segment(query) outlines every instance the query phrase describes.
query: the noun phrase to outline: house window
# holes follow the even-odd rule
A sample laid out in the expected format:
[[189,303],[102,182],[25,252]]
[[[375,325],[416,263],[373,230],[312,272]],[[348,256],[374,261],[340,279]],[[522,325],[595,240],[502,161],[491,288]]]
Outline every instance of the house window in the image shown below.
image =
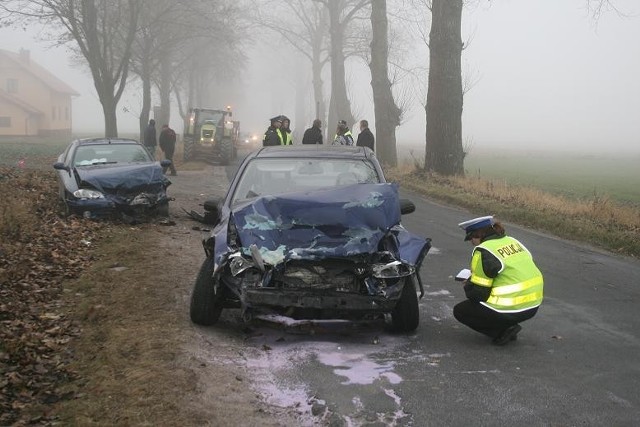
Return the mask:
[[18,91],[18,80],[16,79],[7,79],[6,84],[6,89],[8,93],[17,93]]
[[3,116],[5,117],[0,116],[0,127],[11,127],[11,117],[9,117]]

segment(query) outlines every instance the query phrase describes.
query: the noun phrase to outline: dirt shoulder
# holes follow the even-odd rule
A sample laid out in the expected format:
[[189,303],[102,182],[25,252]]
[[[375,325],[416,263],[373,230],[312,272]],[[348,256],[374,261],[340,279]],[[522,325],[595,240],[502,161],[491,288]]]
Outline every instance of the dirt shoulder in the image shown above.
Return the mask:
[[57,411],[62,423],[88,425],[282,425],[285,414],[274,412],[252,391],[249,377],[243,366],[243,335],[240,324],[227,328],[207,328],[206,334],[192,324],[188,316],[189,297],[193,282],[204,256],[200,240],[209,234],[192,228],[199,224],[187,218],[181,208],[201,210],[199,204],[211,196],[223,194],[228,184],[225,168],[207,166],[201,171],[180,171],[169,191],[175,199],[171,208],[171,219],[176,225],[149,224],[119,228],[96,249],[96,261],[79,280],[68,283],[65,289],[65,301],[70,305],[83,329],[74,346],[74,368],[82,379],[69,385],[77,397],[58,406]]

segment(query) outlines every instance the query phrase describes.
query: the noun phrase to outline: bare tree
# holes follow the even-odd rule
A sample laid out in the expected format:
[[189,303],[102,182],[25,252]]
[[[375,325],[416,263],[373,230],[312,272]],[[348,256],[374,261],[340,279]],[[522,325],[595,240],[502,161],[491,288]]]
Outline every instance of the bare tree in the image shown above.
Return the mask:
[[463,103],[461,68],[461,56],[462,50],[461,27],[463,0],[432,0],[432,23],[429,37],[430,55],[430,63],[426,113],[426,143],[425,168],[445,175],[464,174],[464,152],[462,145],[462,126],[461,119]]
[[397,166],[397,158],[395,130],[400,124],[401,111],[396,104],[392,92],[388,72],[388,30],[386,0],[371,0],[371,19],[372,31],[370,68],[372,77],[371,84],[373,92],[375,118],[376,124],[377,151],[380,158],[384,163],[393,166]]
[[77,49],[89,67],[100,103],[102,104],[105,124],[105,137],[114,137],[118,136],[116,109],[126,85],[128,76],[132,44],[137,30],[139,11],[139,2],[135,0],[15,0],[6,0],[0,3],[0,8],[6,13],[23,21],[37,20],[63,28],[64,35],[60,42],[74,41]]
[[[327,43],[329,38],[328,27],[328,12],[324,5],[306,0],[280,0],[266,4],[255,2],[256,20],[259,24],[275,32],[310,61],[315,111],[314,116],[325,122],[326,118],[326,105],[324,96],[322,72],[329,60]],[[296,115],[296,120],[300,119]]]
[[132,47],[131,66],[131,71],[140,78],[142,85],[142,104],[139,116],[140,136],[141,141],[150,116],[152,97],[152,86],[154,78],[166,51],[170,48],[166,40],[174,40],[166,34],[171,31],[167,24],[171,22],[170,18],[174,12],[174,2],[167,0],[139,0],[141,7],[138,32]]
[[243,17],[243,3],[231,0],[221,0],[214,2],[206,0],[177,0],[180,11],[172,18],[173,24],[176,28],[176,32],[167,32],[173,41],[179,41],[173,48],[163,52],[165,66],[161,66],[160,78],[157,83],[160,93],[162,111],[163,99],[169,100],[171,90],[175,94],[183,114],[183,107],[205,106],[211,103],[215,86],[227,86],[231,80],[237,79],[246,61],[243,51],[244,43],[249,39],[248,32],[250,26],[248,20]]
[[335,125],[339,119],[346,120],[349,125],[353,125],[354,121],[349,99],[347,95],[345,68],[345,56],[344,47],[346,30],[358,12],[360,12],[365,6],[369,4],[370,0],[313,0],[325,5],[329,13],[330,50],[331,68],[331,92],[328,123]]

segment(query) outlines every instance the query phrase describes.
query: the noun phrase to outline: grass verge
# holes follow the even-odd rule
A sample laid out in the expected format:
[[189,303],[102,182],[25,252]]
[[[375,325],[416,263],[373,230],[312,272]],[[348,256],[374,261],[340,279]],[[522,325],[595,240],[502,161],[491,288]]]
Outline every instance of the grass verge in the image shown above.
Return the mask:
[[179,332],[182,321],[177,310],[175,293],[162,284],[163,261],[157,250],[157,236],[143,227],[117,227],[108,240],[104,241],[96,251],[96,261],[79,280],[67,283],[65,303],[72,307],[78,323],[83,325],[82,333],[76,342],[73,368],[79,372],[85,383],[70,385],[71,389],[79,387],[81,391],[77,399],[65,403],[60,409],[59,417],[64,424],[89,425],[178,425],[181,411],[181,397],[196,384],[193,372],[180,366],[176,359],[184,341]]
[[386,174],[388,179],[399,183],[404,187],[441,201],[469,209],[473,213],[480,215],[492,214],[502,219],[518,223],[533,228],[546,231],[566,239],[586,242],[617,253],[639,257],[640,253],[640,209],[633,206],[620,205],[603,195],[586,199],[572,199],[559,195],[554,195],[535,188],[519,185],[511,185],[503,180],[494,180],[475,177],[444,177],[433,174],[405,165],[396,169],[388,170]]

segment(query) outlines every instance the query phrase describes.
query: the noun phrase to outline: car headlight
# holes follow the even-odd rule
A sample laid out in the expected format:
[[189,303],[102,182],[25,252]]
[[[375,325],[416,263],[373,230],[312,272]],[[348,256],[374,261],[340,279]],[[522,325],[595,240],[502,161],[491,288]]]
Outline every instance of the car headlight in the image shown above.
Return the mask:
[[83,199],[97,199],[104,198],[104,195],[100,192],[95,190],[85,189],[78,189],[80,190],[76,190],[73,194],[76,198]]

